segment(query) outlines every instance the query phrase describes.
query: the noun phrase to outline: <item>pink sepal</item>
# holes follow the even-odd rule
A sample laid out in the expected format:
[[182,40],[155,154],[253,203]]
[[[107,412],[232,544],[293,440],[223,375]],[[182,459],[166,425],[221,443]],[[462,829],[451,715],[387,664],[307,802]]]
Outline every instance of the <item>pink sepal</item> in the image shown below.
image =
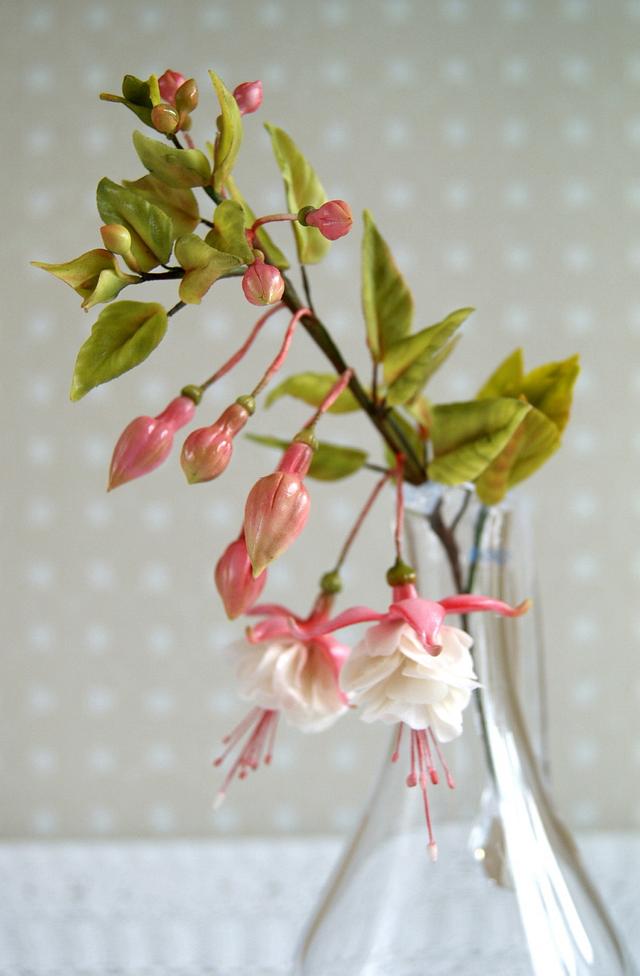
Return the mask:
[[310,511],[310,497],[300,476],[279,471],[262,478],[251,489],[245,506],[244,533],[255,576],[259,575],[270,563],[284,552],[294,542],[305,526]]
[[340,614],[333,618],[319,623],[314,630],[314,635],[319,635],[331,633],[342,628],[366,622],[378,622],[386,619],[387,613],[379,613],[365,606],[355,606],[344,611]]
[[506,603],[486,596],[471,594],[459,594],[439,601],[446,614],[463,614],[471,612],[494,612],[507,617],[517,617],[527,612],[532,605],[532,601],[528,599],[513,607]]
[[160,465],[167,457],[171,450],[175,432],[191,420],[195,409],[194,401],[187,397],[181,396],[171,401],[164,411],[154,418],[145,416],[136,418],[127,426],[120,436],[115,446],[110,466],[108,491],[125,483],[150,472]]
[[267,577],[266,571],[256,578],[253,577],[252,570],[243,535],[230,544],[220,558],[216,566],[214,576],[215,583],[224,605],[227,616],[231,619],[235,619],[243,613],[249,612],[251,606],[260,596],[266,583]]
[[435,655],[440,653],[441,647],[437,642],[437,636],[446,612],[442,604],[417,597],[407,599],[391,604],[389,611],[389,617],[403,620],[412,627],[430,653]]
[[307,443],[303,442],[293,441],[285,451],[278,466],[277,470],[297,475],[303,477],[307,474],[313,457],[313,450]]

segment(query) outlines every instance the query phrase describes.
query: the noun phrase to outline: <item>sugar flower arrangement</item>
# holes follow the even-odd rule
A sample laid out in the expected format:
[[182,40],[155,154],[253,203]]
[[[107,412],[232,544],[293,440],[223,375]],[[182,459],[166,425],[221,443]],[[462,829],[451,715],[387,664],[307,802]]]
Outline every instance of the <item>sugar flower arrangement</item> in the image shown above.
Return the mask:
[[[215,765],[228,765],[216,802],[222,801],[232,781],[271,761],[279,716],[305,732],[321,732],[352,707],[365,722],[384,722],[398,728],[393,761],[398,761],[403,739],[408,740],[409,770],[406,784],[422,791],[430,855],[436,858],[427,787],[439,783],[438,762],[450,787],[454,785],[440,746],[461,734],[463,713],[477,684],[468,632],[445,622],[448,616],[484,611],[514,617],[526,611],[528,600],[515,607],[472,592],[461,576],[452,525],[446,525],[437,506],[431,521],[447,552],[458,594],[436,602],[417,592],[415,571],[403,559],[403,483],[472,484],[485,507],[499,502],[510,487],[528,477],[557,449],[568,418],[578,367],[577,356],[524,371],[521,349],[510,354],[469,401],[436,405],[424,393],[427,382],[453,351],[472,308],[458,309],[437,323],[413,332],[413,298],[370,212],[363,218],[361,294],[370,372],[368,385],[344,358],[312,302],[307,267],[321,261],[333,244],[353,229],[349,203],[328,198],[314,170],[286,131],[266,125],[284,184],[287,212],[256,216],[232,176],[243,135],[243,118],[259,110],[263,95],[260,81],[241,83],[231,92],[217,75],[209,73],[218,104],[214,138],[200,150],[189,133],[200,95],[196,81],[170,70],[144,81],[127,74],[120,95],[102,94],[101,99],[126,105],[154,135],[135,130],[132,139],[145,174],[122,184],[103,177],[96,189],[102,244],[63,264],[34,263],[70,285],[81,297],[84,310],[105,304],[77,355],[71,389],[72,401],[144,362],[163,339],[173,316],[211,296],[225,279],[238,279],[248,306],[267,307],[253,325],[248,313],[246,338],[234,354],[201,383],[188,383],[157,416],[132,419],[115,445],[109,473],[109,490],[150,473],[170,457],[176,433],[192,422],[207,390],[243,358],[269,318],[281,320],[280,344],[251,391],[240,393],[218,418],[192,430],[181,445],[180,462],[189,484],[213,481],[231,464],[235,438],[248,425],[263,392],[283,365],[297,333],[304,328],[333,369],[292,374],[270,390],[266,405],[285,395],[306,403],[313,413],[291,438],[249,437],[283,452],[275,470],[260,477],[248,493],[243,522],[215,565],[214,582],[230,619],[248,615],[253,621],[236,647],[239,691],[252,709],[227,737]],[[377,473],[377,479],[333,566],[320,580],[319,592],[307,617],[278,604],[258,603],[267,582],[268,569],[303,533],[312,498],[307,479],[340,480],[362,471]],[[387,483],[396,485],[395,560],[386,575],[392,598],[386,611],[356,605],[334,615],[334,604],[341,587],[340,570],[371,508]],[[317,440],[316,431],[327,415],[360,411],[377,430],[384,446],[384,463],[372,463],[364,451]],[[158,303],[119,299],[120,291],[141,284],[175,279],[179,298],[168,310]],[[294,286],[290,262],[266,229],[277,222],[291,225],[304,300]],[[372,624],[353,649],[342,633],[358,622]]]

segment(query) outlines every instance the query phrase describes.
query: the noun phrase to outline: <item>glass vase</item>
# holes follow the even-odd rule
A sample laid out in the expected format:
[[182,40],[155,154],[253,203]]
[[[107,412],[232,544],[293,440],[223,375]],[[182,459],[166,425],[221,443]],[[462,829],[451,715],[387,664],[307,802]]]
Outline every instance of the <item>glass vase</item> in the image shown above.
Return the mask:
[[[456,786],[450,790],[445,779],[428,787],[430,812],[439,853],[436,864],[428,858],[425,817],[420,790],[407,788],[408,758],[403,750],[398,761],[389,761],[396,748],[396,730],[370,800],[302,940],[296,959],[296,976],[591,976],[638,975],[585,871],[570,833],[558,818],[549,795],[543,662],[538,606],[517,621],[479,612],[454,623],[472,634],[475,669],[481,684],[466,712],[463,736],[441,748]],[[486,509],[470,489],[427,486],[406,491],[407,556],[417,572],[420,594],[433,600],[466,589],[515,604],[536,592],[529,521],[512,501]]]

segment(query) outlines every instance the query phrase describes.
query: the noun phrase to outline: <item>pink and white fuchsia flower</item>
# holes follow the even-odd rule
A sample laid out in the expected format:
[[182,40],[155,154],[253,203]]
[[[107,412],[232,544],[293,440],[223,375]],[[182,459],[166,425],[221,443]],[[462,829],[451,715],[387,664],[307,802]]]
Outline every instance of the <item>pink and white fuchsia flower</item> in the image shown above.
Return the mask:
[[239,655],[238,676],[241,697],[255,705],[245,718],[223,741],[226,749],[214,762],[217,767],[244,740],[240,752],[228,772],[216,801],[217,806],[223,801],[230,783],[237,776],[242,779],[262,762],[270,764],[277,725],[281,713],[289,724],[304,732],[318,732],[330,727],[348,708],[347,698],[339,686],[340,669],[351,650],[328,634],[317,633],[327,621],[331,599],[324,595],[319,597],[310,615],[302,619],[281,605],[263,605],[255,607],[250,613],[265,616],[263,621],[247,629],[246,639],[234,645],[233,650]]

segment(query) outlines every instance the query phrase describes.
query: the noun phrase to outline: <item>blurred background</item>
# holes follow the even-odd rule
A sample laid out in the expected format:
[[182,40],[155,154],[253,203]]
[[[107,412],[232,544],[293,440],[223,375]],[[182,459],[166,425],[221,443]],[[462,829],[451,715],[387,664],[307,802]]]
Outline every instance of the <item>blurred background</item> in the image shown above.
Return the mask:
[[[282,209],[282,188],[262,123],[269,120],[289,131],[316,168],[330,196],[346,198],[358,216],[354,230],[311,275],[316,307],[355,366],[366,366],[359,300],[360,212],[369,206],[415,293],[417,328],[461,306],[475,305],[463,342],[430,390],[441,401],[471,396],[497,362],[521,344],[529,367],[579,351],[585,364],[564,448],[524,489],[534,510],[548,657],[553,776],[560,809],[573,826],[631,828],[640,826],[639,534],[640,262],[640,3],[636,0],[427,0],[301,0],[154,2],[3,2],[2,65],[12,125],[5,126],[2,288],[4,312],[4,640],[0,697],[2,719],[0,832],[7,837],[194,835],[343,831],[356,817],[385,745],[386,734],[350,717],[319,737],[281,729],[275,765],[237,787],[215,817],[211,805],[220,777],[210,765],[222,735],[243,716],[226,648],[244,628],[223,618],[212,582],[213,565],[239,526],[249,484],[276,462],[272,452],[239,442],[232,468],[218,483],[187,488],[175,454],[164,468],[107,496],[104,491],[111,450],[123,427],[137,414],[157,414],[185,383],[202,381],[240,342],[256,317],[234,282],[223,283],[172,320],[168,337],[145,365],[71,405],[68,390],[74,358],[98,311],[84,315],[72,290],[29,265],[29,260],[64,261],[100,244],[94,192],[100,177],[135,179],[143,174],[129,138],[137,120],[125,108],[97,101],[100,90],[117,92],[125,72],[144,77],[169,67],[197,78],[202,92],[192,134],[201,143],[213,136],[216,109],[206,70],[213,67],[230,88],[245,80],[263,79],[264,106],[246,121],[238,179],[259,214]],[[334,485],[313,485],[313,513],[304,537],[271,572],[267,598],[305,613],[371,483],[368,474]],[[384,571],[391,560],[390,505],[382,501],[348,564],[346,601],[385,604]],[[243,367],[207,394],[197,418],[210,423],[230,400],[253,385],[279,334],[272,323]],[[252,420],[253,431],[291,436],[309,413],[304,406],[282,401]],[[323,436],[380,451],[363,419],[328,418]],[[302,332],[292,352],[291,369],[326,369],[319,353]],[[174,282],[134,296],[175,303]],[[291,247],[287,228],[275,235],[282,246]]]

